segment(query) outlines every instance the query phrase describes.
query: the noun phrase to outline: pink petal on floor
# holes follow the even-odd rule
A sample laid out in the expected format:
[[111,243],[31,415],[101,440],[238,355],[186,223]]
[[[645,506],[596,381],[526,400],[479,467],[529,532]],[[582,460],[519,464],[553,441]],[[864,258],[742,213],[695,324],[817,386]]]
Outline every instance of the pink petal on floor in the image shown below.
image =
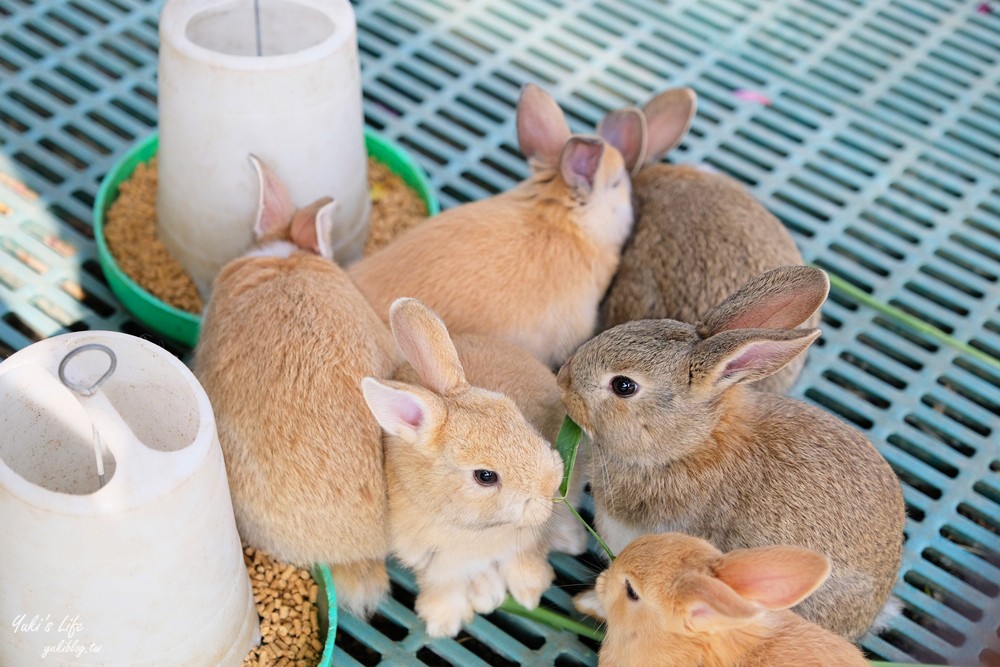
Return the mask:
[[979,4],[977,11],[982,14],[988,14],[992,12],[990,5],[986,2],[982,2],[984,3]]
[[734,96],[743,101],[758,103],[767,106],[771,105],[772,101],[768,96],[761,92],[747,89],[737,89],[732,92]]

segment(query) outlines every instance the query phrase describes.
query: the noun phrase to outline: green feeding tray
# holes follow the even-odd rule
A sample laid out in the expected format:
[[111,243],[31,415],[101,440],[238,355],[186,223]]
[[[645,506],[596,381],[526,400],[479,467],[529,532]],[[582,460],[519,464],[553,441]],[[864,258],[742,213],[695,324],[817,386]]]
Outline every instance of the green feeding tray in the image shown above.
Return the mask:
[[[98,248],[98,259],[111,290],[127,310],[140,322],[155,332],[189,347],[194,347],[198,338],[201,316],[178,309],[165,303],[149,293],[123,272],[108,249],[103,230],[106,213],[118,193],[120,185],[130,177],[139,164],[148,162],[156,155],[158,147],[158,134],[154,133],[132,147],[122,159],[116,163],[103,179],[98,192],[94,208],[93,228]],[[440,207],[423,170],[400,146],[370,130],[365,129],[366,149],[370,157],[386,166],[420,196],[427,208],[429,216],[440,212]]]

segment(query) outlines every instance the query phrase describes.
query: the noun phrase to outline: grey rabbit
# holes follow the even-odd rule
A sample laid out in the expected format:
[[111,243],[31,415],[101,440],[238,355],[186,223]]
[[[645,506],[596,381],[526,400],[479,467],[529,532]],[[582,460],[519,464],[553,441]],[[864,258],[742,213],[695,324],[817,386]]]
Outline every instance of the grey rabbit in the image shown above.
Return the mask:
[[754,278],[693,325],[666,319],[633,321],[611,328],[583,345],[560,370],[558,380],[569,415],[592,437],[590,472],[597,529],[615,552],[642,534],[676,531],[704,538],[723,551],[779,544],[802,546],[822,553],[833,562],[830,580],[795,609],[801,616],[853,641],[864,633],[886,602],[900,566],[905,511],[899,483],[890,466],[860,432],[821,409],[786,396],[744,389],[747,384],[775,373],[801,353],[821,334],[818,329],[796,329],[822,304],[830,287],[825,272],[809,267],[779,267]]

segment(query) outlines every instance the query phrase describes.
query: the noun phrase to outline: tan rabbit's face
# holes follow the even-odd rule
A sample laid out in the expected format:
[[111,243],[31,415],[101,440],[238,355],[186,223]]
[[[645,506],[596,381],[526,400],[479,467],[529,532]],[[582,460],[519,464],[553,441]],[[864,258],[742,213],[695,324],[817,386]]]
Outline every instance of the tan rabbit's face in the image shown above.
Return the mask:
[[540,526],[549,519],[562,476],[563,468],[561,458],[525,419],[511,400],[503,395],[481,389],[472,388],[458,396],[448,399],[448,418],[443,427],[441,461],[447,468],[448,484],[455,490],[452,505],[455,509],[455,520],[469,528],[485,528],[503,525],[522,526]]
[[612,448],[634,460],[654,462],[687,454],[679,435],[698,430],[705,419],[704,410],[711,398],[694,393],[689,385],[691,351],[698,338],[692,326],[668,320],[645,320],[623,324],[604,332],[581,346],[560,371],[558,381],[568,414],[593,437],[598,456]]
[[696,574],[710,574],[712,564],[721,554],[708,543],[700,539],[678,534],[659,534],[640,537],[630,544],[598,579],[596,591],[604,607],[609,626],[642,633],[691,634],[685,622],[692,612],[693,601],[685,589],[690,576]]

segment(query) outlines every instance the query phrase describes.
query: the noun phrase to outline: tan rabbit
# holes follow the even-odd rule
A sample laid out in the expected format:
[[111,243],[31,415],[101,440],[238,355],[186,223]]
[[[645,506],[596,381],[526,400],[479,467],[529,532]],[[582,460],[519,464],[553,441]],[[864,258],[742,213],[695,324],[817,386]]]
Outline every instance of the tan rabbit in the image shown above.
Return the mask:
[[569,415],[592,436],[590,476],[598,531],[616,552],[644,533],[678,531],[705,538],[724,551],[780,543],[812,548],[832,559],[832,575],[826,585],[795,609],[802,616],[850,640],[859,637],[871,624],[890,594],[901,560],[904,507],[899,483],[886,461],[860,432],[819,408],[785,396],[745,390],[744,385],[774,373],[805,350],[821,333],[816,329],[795,329],[821,305],[830,287],[825,272],[807,267],[781,267],[755,277],[694,325],[665,319],[629,322],[607,330],[582,346],[560,371],[558,379]]
[[391,307],[390,322],[398,346],[419,377],[420,385],[366,378],[360,384],[370,410],[386,433],[385,450],[389,497],[391,547],[397,558],[414,571],[419,589],[415,607],[431,636],[454,636],[474,612],[487,613],[499,606],[508,592],[525,607],[534,608],[555,576],[546,559],[546,539],[540,530],[549,521],[562,473],[562,460],[505,395],[469,385],[444,323],[420,301],[401,298]]
[[[496,338],[474,334],[462,334],[451,337],[469,385],[501,393],[511,398],[526,420],[550,443],[554,443],[566,414],[554,373],[541,362],[517,346]],[[583,553],[587,548],[588,535],[584,527],[562,503],[557,503],[543,531],[551,550],[576,555]],[[582,475],[575,474],[567,494],[569,502],[578,507],[583,496],[584,480]],[[394,376],[394,380],[419,385],[423,382],[411,365],[403,363]],[[585,465],[578,453],[577,470]]]
[[522,145],[529,158],[548,166],[506,193],[449,209],[408,231],[381,250],[351,266],[348,272],[378,313],[386,313],[393,300],[404,295],[419,298],[438,313],[453,334],[478,333],[499,337],[518,345],[548,365],[557,365],[593,333],[597,320],[597,307],[618,264],[621,247],[632,226],[632,212],[629,179],[618,151],[597,137],[571,137],[563,116],[553,100],[537,86],[525,86],[519,104],[519,127],[523,127]]
[[318,202],[296,213],[282,184],[258,161],[254,160],[261,182],[261,203],[254,232],[260,243],[248,255],[228,263],[219,274],[203,322],[193,366],[211,401],[225,458],[238,528],[244,541],[280,559],[304,566],[320,561],[330,563],[340,605],[357,615],[369,615],[390,587],[384,561],[388,548],[386,491],[380,429],[371,420],[357,383],[366,375],[391,373],[395,365],[395,346],[385,326],[339,266],[312,251],[330,252],[318,240],[327,238],[333,203]]
[[597,580],[596,588],[601,614],[607,618],[607,632],[599,653],[598,667],[688,667],[694,665],[717,667],[867,667],[868,663],[858,649],[843,639],[787,610],[821,586],[830,572],[830,560],[814,551],[794,546],[766,546],[723,553],[704,540],[677,533],[642,536],[630,544]]
[[[623,248],[621,262],[600,307],[600,331],[630,320],[667,318],[690,323],[698,322],[712,307],[760,272],[781,266],[803,264],[803,259],[786,227],[739,182],[727,175],[700,170],[693,167],[659,162],[665,154],[679,144],[688,131],[696,110],[696,95],[690,88],[668,89],[648,103],[642,110],[645,121],[640,132],[635,130],[634,108],[616,111],[603,118],[597,132],[622,152],[633,175],[634,232]],[[804,354],[773,375],[753,384],[755,389],[783,393],[790,388],[806,363]],[[807,319],[806,327],[819,326],[818,312]]]

